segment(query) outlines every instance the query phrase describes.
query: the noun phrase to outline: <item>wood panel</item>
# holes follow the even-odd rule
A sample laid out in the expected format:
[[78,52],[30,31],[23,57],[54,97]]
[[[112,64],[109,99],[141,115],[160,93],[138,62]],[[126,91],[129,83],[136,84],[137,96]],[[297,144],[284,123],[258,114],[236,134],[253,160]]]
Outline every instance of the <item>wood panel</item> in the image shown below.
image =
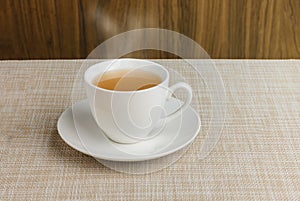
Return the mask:
[[[214,58],[267,58],[271,59],[288,58],[300,58],[300,0],[294,0],[183,0],[133,0],[129,1],[119,0],[62,0],[24,0],[20,1],[2,0],[0,4],[0,59],[24,59],[85,58],[91,50],[105,40],[115,35],[129,30],[146,27],[171,29],[186,35],[196,41]],[[149,58],[173,58],[175,56],[164,52],[152,51],[139,51],[126,56]]]

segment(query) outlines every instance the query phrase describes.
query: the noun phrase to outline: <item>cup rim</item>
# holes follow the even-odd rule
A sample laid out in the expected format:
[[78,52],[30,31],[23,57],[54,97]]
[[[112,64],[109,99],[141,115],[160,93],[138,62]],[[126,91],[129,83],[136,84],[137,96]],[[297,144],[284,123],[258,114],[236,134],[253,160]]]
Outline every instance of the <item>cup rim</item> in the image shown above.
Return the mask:
[[[169,78],[169,73],[166,68],[165,68],[161,65],[152,61],[143,59],[125,58],[122,58],[118,59],[111,59],[91,65],[85,72],[84,75],[84,80],[86,84],[95,89],[98,90],[111,93],[119,93],[130,94],[134,92],[135,93],[141,93],[150,91],[155,89],[159,87],[161,87],[166,83],[164,82],[168,82]],[[158,84],[152,87],[146,89],[138,90],[123,91],[115,90],[111,90],[99,87],[92,84],[90,80],[87,79],[87,73],[89,69],[93,68],[101,63],[110,63],[117,60],[121,60],[125,61],[128,60],[135,61],[146,62],[149,64],[156,65],[154,66],[158,67],[164,71],[166,75],[165,79],[163,80]]]

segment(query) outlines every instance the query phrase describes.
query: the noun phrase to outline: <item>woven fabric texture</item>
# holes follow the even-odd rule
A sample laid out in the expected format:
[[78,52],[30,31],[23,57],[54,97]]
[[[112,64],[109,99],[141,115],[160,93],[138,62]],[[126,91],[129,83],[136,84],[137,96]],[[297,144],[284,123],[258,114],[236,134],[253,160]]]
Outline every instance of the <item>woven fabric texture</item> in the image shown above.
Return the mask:
[[76,74],[82,63],[81,60],[37,60],[33,61],[0,61],[0,70],[0,200],[296,200],[300,198],[300,60],[214,60],[217,69],[224,82],[227,108],[224,126],[218,143],[208,157],[202,160],[197,156],[211,118],[209,92],[201,79],[193,79],[193,70],[176,60],[158,60],[163,66],[176,68],[193,87],[194,95],[192,106],[198,111],[202,122],[202,128],[197,138],[178,161],[168,167],[153,173],[138,175],[127,174],[114,171],[104,166],[96,160],[69,147],[60,137],[56,127],[57,121],[62,112],[72,104],[72,90]]

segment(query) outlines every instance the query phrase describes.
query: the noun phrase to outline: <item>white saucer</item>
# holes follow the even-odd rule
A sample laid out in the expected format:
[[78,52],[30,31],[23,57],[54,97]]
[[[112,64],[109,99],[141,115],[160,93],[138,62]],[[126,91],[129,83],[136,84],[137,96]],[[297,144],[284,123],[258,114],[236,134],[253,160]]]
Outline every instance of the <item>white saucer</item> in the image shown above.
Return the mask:
[[[82,101],[77,103],[63,112],[58,121],[57,128],[62,139],[71,147],[83,153],[94,157],[100,159],[115,161],[140,161],[153,159],[165,156],[183,148],[192,142],[199,133],[201,124],[199,115],[197,113],[191,106],[179,117],[167,123],[160,135],[150,140],[140,142],[133,144],[122,144],[116,143],[108,139],[103,132],[97,125],[92,116],[87,100]],[[166,104],[166,109],[167,113],[174,111],[179,107],[182,102],[172,97]]]

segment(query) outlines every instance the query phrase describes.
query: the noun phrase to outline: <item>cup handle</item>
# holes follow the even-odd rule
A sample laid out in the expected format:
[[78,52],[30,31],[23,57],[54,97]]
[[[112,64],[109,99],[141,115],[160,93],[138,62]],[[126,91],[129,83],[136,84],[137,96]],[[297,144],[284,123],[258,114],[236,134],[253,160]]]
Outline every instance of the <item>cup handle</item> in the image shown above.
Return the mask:
[[125,134],[128,137],[132,139],[140,141],[145,140],[149,140],[155,137],[160,134],[161,129],[161,125],[165,125],[165,123],[166,123],[181,115],[183,111],[185,111],[188,107],[191,102],[192,98],[192,89],[187,83],[181,82],[179,82],[169,87],[169,93],[167,97],[168,100],[177,89],[181,88],[185,89],[188,93],[187,99],[186,100],[184,104],[175,111],[167,116],[161,119],[157,125],[160,125],[155,128],[158,128],[158,133],[157,130],[154,129],[151,131],[156,133],[147,137],[143,138],[133,137],[129,135]]
[[176,90],[181,88],[186,90],[187,92],[187,98],[183,105],[175,111],[167,116],[163,119],[165,122],[166,123],[181,115],[183,111],[185,111],[187,109],[191,102],[192,98],[192,88],[186,83],[182,82],[178,82],[170,87],[170,89],[169,94],[167,98],[168,100]]

